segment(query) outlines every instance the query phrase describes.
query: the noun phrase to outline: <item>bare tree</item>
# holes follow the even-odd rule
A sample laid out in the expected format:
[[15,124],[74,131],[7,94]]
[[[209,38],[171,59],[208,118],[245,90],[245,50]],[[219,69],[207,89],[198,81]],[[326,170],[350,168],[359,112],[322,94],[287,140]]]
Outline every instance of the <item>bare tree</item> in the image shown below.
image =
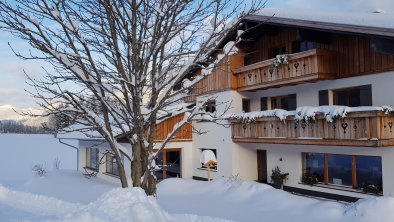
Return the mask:
[[[29,82],[36,89],[32,94],[46,111],[46,115],[60,114],[70,116],[80,127],[66,130],[76,130],[94,136],[90,132],[94,131],[107,141],[117,162],[122,187],[128,186],[124,168],[120,158],[120,150],[132,163],[132,185],[143,188],[147,194],[155,194],[156,184],[152,163],[156,156],[178,130],[197,115],[205,113],[203,107],[210,98],[193,106],[182,102],[191,88],[209,74],[222,57],[214,57],[221,38],[238,27],[237,20],[263,7],[265,2],[260,0],[246,1],[222,0],[42,0],[1,0],[0,5],[0,20],[1,28],[28,42],[35,49],[26,53],[15,52],[21,59],[34,59],[47,61],[54,67],[53,71],[45,70],[45,75],[40,79],[29,78]],[[160,146],[158,152],[153,149],[158,117],[176,111],[185,113],[183,120],[178,123]],[[132,148],[125,148],[117,142],[116,135],[128,135],[127,139]],[[202,74],[191,80],[183,79],[195,69],[202,69]],[[232,50],[225,50],[224,54],[228,53]],[[59,108],[59,104],[63,104],[63,108]]]

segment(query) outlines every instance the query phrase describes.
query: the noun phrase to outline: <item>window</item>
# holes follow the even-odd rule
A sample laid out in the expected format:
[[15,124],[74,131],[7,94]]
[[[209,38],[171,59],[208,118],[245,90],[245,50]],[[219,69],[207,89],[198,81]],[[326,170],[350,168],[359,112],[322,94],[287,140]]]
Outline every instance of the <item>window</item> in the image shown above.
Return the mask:
[[275,109],[292,110],[296,110],[297,107],[296,102],[296,94],[290,94],[292,95],[288,95],[273,97],[271,97],[271,109]]
[[350,187],[357,189],[364,189],[373,186],[375,190],[374,193],[380,193],[383,191],[382,182],[382,164],[381,157],[373,156],[363,156],[351,155],[333,154],[311,153],[302,153],[303,169],[303,178],[307,175],[316,177],[318,182],[326,184],[339,185]]
[[[116,162],[116,160],[113,154],[109,153],[107,153],[106,156],[107,160],[106,161],[106,173],[108,173],[114,175],[119,176],[119,171],[118,166]],[[121,152],[120,157],[123,164],[124,162],[124,156]]]
[[214,112],[216,111],[216,101],[214,100],[210,100],[206,103],[205,108],[205,112],[215,113]]
[[310,50],[315,48],[315,46],[314,42],[310,41],[295,41],[297,42],[293,42],[293,48],[292,52],[294,53],[306,51]]
[[328,183],[331,184],[343,185],[348,186],[352,186],[352,156],[348,155],[344,155],[328,154]]
[[158,180],[175,177],[182,177],[182,167],[181,160],[182,162],[181,155],[181,149],[165,149],[161,151],[160,151],[158,155],[155,160],[156,165],[157,167],[154,172],[154,174]]
[[242,99],[242,111],[245,112],[250,112],[250,100],[248,99]]
[[268,54],[269,58],[274,58],[278,55],[286,54],[287,53],[286,48],[286,46],[280,46],[278,47],[269,48],[268,50]]
[[304,175],[308,175],[316,177],[319,182],[323,182],[324,180],[324,154],[316,153],[303,153],[303,161],[304,171]]
[[207,159],[214,160],[216,163],[213,169],[212,167],[211,169],[217,170],[217,153],[216,149],[201,149],[201,154],[200,158],[201,168],[206,168],[203,163],[203,162],[207,160]]
[[352,107],[365,106],[372,106],[372,94],[371,85],[364,85],[366,86],[361,86],[343,89],[335,90],[333,91],[334,97],[334,105],[340,105]]
[[86,151],[86,167],[96,170],[98,170],[99,164],[99,150],[96,148],[87,148]]
[[370,185],[373,185],[377,187],[379,191],[382,191],[383,184],[382,183],[382,166],[381,157],[365,156],[357,156],[356,159],[356,172],[357,178],[356,176],[357,181],[356,185],[360,188],[364,188]]
[[251,58],[245,56],[244,59],[244,66],[248,66],[248,65],[252,64],[251,59]]
[[260,98],[260,110],[263,111],[264,111],[268,109],[267,104],[267,97],[264,97]]

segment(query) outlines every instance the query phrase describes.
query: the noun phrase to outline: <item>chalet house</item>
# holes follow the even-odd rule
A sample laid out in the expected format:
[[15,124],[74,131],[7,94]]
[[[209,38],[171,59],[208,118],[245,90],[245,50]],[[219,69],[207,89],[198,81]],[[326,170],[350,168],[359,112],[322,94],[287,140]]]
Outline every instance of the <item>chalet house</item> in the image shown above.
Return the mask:
[[[289,173],[284,189],[289,191],[350,201],[375,195],[394,196],[394,175],[391,171],[394,167],[394,117],[393,113],[394,97],[391,92],[394,81],[394,15],[383,13],[358,13],[334,14],[298,10],[266,9],[239,22],[239,29],[224,37],[217,53],[231,41],[237,41],[236,47],[238,53],[226,56],[209,76],[192,89],[188,102],[200,101],[208,97],[216,98],[207,105],[207,112],[224,112],[224,103],[232,101],[227,128],[214,123],[203,121],[193,121],[193,127],[210,133],[198,135],[181,132],[161,155],[158,165],[162,166],[162,178],[175,177],[207,179],[207,169],[200,164],[200,155],[205,150],[210,150],[216,155],[217,165],[212,174],[213,178],[227,177],[237,175],[241,179],[271,183],[271,173],[277,166],[283,173]],[[79,149],[80,171],[97,161],[96,151],[80,140]],[[158,129],[164,137],[180,117],[176,116],[159,124]],[[99,171],[117,175],[110,162]]]
[[[394,105],[394,99],[390,90],[394,82],[394,15],[382,13],[364,13],[334,14],[306,11],[264,9],[260,13],[248,17],[239,23],[244,32],[235,32],[223,39],[222,46],[231,41],[242,39],[237,45],[238,53],[225,58],[213,73],[195,88],[192,99],[198,100],[209,95],[215,95],[217,105],[226,101],[232,101],[232,113],[243,113],[230,120],[231,128],[226,128],[207,122],[194,122],[192,126],[212,132],[204,135],[193,135],[192,145],[195,155],[205,149],[212,149],[217,156],[217,168],[212,177],[218,177],[236,175],[243,180],[253,180],[271,183],[271,171],[278,166],[283,173],[290,173],[283,189],[290,191],[345,200],[368,197],[372,194],[394,196],[394,175],[392,174],[394,153],[394,134],[392,109],[390,105]],[[206,178],[206,173],[199,166],[198,158],[193,158],[193,178]],[[223,108],[218,106],[214,108],[218,113]],[[249,117],[254,117],[252,121],[244,121]],[[300,114],[307,117],[300,120]]]

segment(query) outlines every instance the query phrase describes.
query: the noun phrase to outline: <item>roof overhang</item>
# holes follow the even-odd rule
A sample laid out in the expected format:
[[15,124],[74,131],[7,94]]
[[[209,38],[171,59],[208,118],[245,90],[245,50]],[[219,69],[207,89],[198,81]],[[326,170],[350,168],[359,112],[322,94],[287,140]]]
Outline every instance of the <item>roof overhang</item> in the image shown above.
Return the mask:
[[244,21],[249,22],[247,21],[256,22],[272,25],[283,26],[298,28],[310,29],[322,31],[333,32],[337,32],[347,34],[352,34],[373,36],[377,36],[387,38],[394,38],[394,29],[381,27],[363,26],[359,25],[335,23],[318,21],[313,21],[297,19],[277,17],[274,15],[270,16],[262,15],[250,15],[245,17]]

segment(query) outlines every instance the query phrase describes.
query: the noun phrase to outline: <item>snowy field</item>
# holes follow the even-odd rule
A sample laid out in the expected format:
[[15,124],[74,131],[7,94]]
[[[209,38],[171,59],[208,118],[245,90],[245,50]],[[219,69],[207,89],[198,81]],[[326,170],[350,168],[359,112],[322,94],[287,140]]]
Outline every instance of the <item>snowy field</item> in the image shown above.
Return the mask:
[[[394,198],[390,197],[371,198],[351,204],[344,204],[332,201],[325,201],[293,195],[283,191],[274,189],[268,185],[251,182],[245,182],[230,178],[225,178],[207,182],[182,179],[168,179],[161,182],[158,186],[158,193],[157,198],[147,197],[141,189],[137,188],[122,189],[107,181],[97,178],[87,179],[80,173],[70,169],[75,169],[76,154],[73,149],[59,144],[51,136],[43,135],[0,135],[2,153],[0,157],[0,163],[3,170],[0,174],[0,222],[31,221],[86,222],[137,222],[141,221],[154,222],[217,222],[234,221],[245,222],[264,221],[287,222],[354,222],[390,222],[394,221]],[[45,177],[34,176],[31,166],[38,163],[43,164],[50,170]],[[61,160],[61,168],[67,168],[70,170],[53,170],[53,161],[58,156]]]
[[[0,134],[0,170],[0,180],[0,184],[9,185],[19,184],[28,179],[32,178],[35,175],[32,169],[34,165],[39,164],[43,165],[48,170],[53,170],[55,159],[60,160],[60,169],[76,169],[77,153],[75,149],[59,143],[57,139],[55,139],[53,135],[44,135],[36,134],[38,135],[18,134]],[[77,144],[75,141],[73,145]]]

